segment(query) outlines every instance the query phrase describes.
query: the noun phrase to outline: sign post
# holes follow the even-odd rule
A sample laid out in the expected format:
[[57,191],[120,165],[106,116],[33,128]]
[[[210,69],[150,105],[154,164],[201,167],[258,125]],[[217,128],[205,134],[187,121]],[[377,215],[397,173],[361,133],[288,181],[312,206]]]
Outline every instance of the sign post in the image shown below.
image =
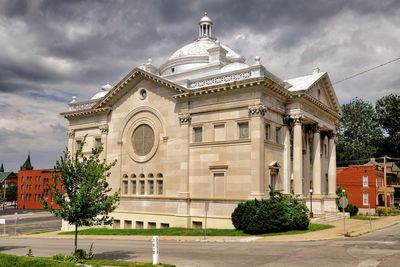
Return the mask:
[[3,224],[3,234],[6,235],[6,223],[5,219],[0,219],[0,225]]
[[159,237],[157,236],[153,236],[152,239],[152,247],[153,265],[158,265],[159,263]]
[[343,223],[344,223],[343,227],[343,231],[344,237],[346,233],[345,218],[345,209],[348,205],[348,200],[346,196],[344,195],[340,197],[339,202],[340,205],[342,209],[343,215]]
[[207,215],[209,208],[209,202],[205,202],[205,220],[204,235],[204,239],[208,238],[207,237]]

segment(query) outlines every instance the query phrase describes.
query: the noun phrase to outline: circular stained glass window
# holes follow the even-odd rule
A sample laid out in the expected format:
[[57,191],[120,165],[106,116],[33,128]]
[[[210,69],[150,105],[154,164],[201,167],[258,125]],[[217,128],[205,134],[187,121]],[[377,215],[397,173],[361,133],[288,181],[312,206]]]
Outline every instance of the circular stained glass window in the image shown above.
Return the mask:
[[134,131],[132,136],[132,140],[134,152],[136,154],[139,156],[144,156],[148,154],[152,149],[154,145],[155,139],[155,135],[153,130],[149,125],[145,124],[140,124]]

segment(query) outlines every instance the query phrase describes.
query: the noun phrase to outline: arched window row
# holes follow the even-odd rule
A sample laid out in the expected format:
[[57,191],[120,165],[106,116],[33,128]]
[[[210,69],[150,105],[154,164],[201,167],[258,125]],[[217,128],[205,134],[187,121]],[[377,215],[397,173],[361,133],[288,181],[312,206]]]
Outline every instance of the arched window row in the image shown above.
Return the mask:
[[138,174],[133,173],[128,176],[128,174],[122,174],[122,195],[164,195],[164,183],[163,179],[164,177],[162,173],[157,173],[155,176],[152,172],[146,175],[142,173]]

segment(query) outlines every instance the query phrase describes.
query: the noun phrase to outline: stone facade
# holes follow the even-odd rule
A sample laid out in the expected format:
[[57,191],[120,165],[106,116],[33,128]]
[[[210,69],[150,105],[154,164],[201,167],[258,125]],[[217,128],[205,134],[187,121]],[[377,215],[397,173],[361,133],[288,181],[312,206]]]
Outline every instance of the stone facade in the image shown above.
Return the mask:
[[[318,213],[336,210],[334,198],[336,186],[336,160],[334,134],[340,118],[340,109],[327,73],[316,71],[311,75],[287,81],[283,81],[267,71],[258,58],[252,66],[245,65],[243,59],[210,36],[212,23],[203,17],[199,24],[201,34],[195,43],[196,49],[179,50],[158,70],[151,61],[135,69],[99,99],[78,102],[75,98],[70,105],[70,110],[62,114],[69,122],[69,150],[74,151],[83,137],[87,135],[86,153],[101,141],[105,148],[103,155],[107,161],[117,160],[117,164],[112,170],[109,182],[114,191],[121,191],[121,202],[114,214],[116,228],[203,227],[206,207],[208,207],[207,227],[220,228],[231,228],[231,213],[238,203],[250,199],[268,197],[269,185],[288,194],[296,194],[307,202],[310,186],[313,190],[313,212]],[[204,59],[201,42],[214,42],[215,47],[208,48],[209,61],[203,65]]]

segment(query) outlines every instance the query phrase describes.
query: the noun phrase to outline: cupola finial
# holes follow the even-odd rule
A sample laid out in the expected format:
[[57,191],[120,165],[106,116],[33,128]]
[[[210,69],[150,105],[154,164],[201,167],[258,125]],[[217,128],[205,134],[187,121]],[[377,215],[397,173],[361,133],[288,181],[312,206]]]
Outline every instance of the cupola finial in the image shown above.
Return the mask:
[[200,19],[199,24],[199,37],[202,38],[207,38],[211,37],[212,30],[212,26],[213,24],[212,20],[208,17],[207,12],[204,12],[204,16]]

